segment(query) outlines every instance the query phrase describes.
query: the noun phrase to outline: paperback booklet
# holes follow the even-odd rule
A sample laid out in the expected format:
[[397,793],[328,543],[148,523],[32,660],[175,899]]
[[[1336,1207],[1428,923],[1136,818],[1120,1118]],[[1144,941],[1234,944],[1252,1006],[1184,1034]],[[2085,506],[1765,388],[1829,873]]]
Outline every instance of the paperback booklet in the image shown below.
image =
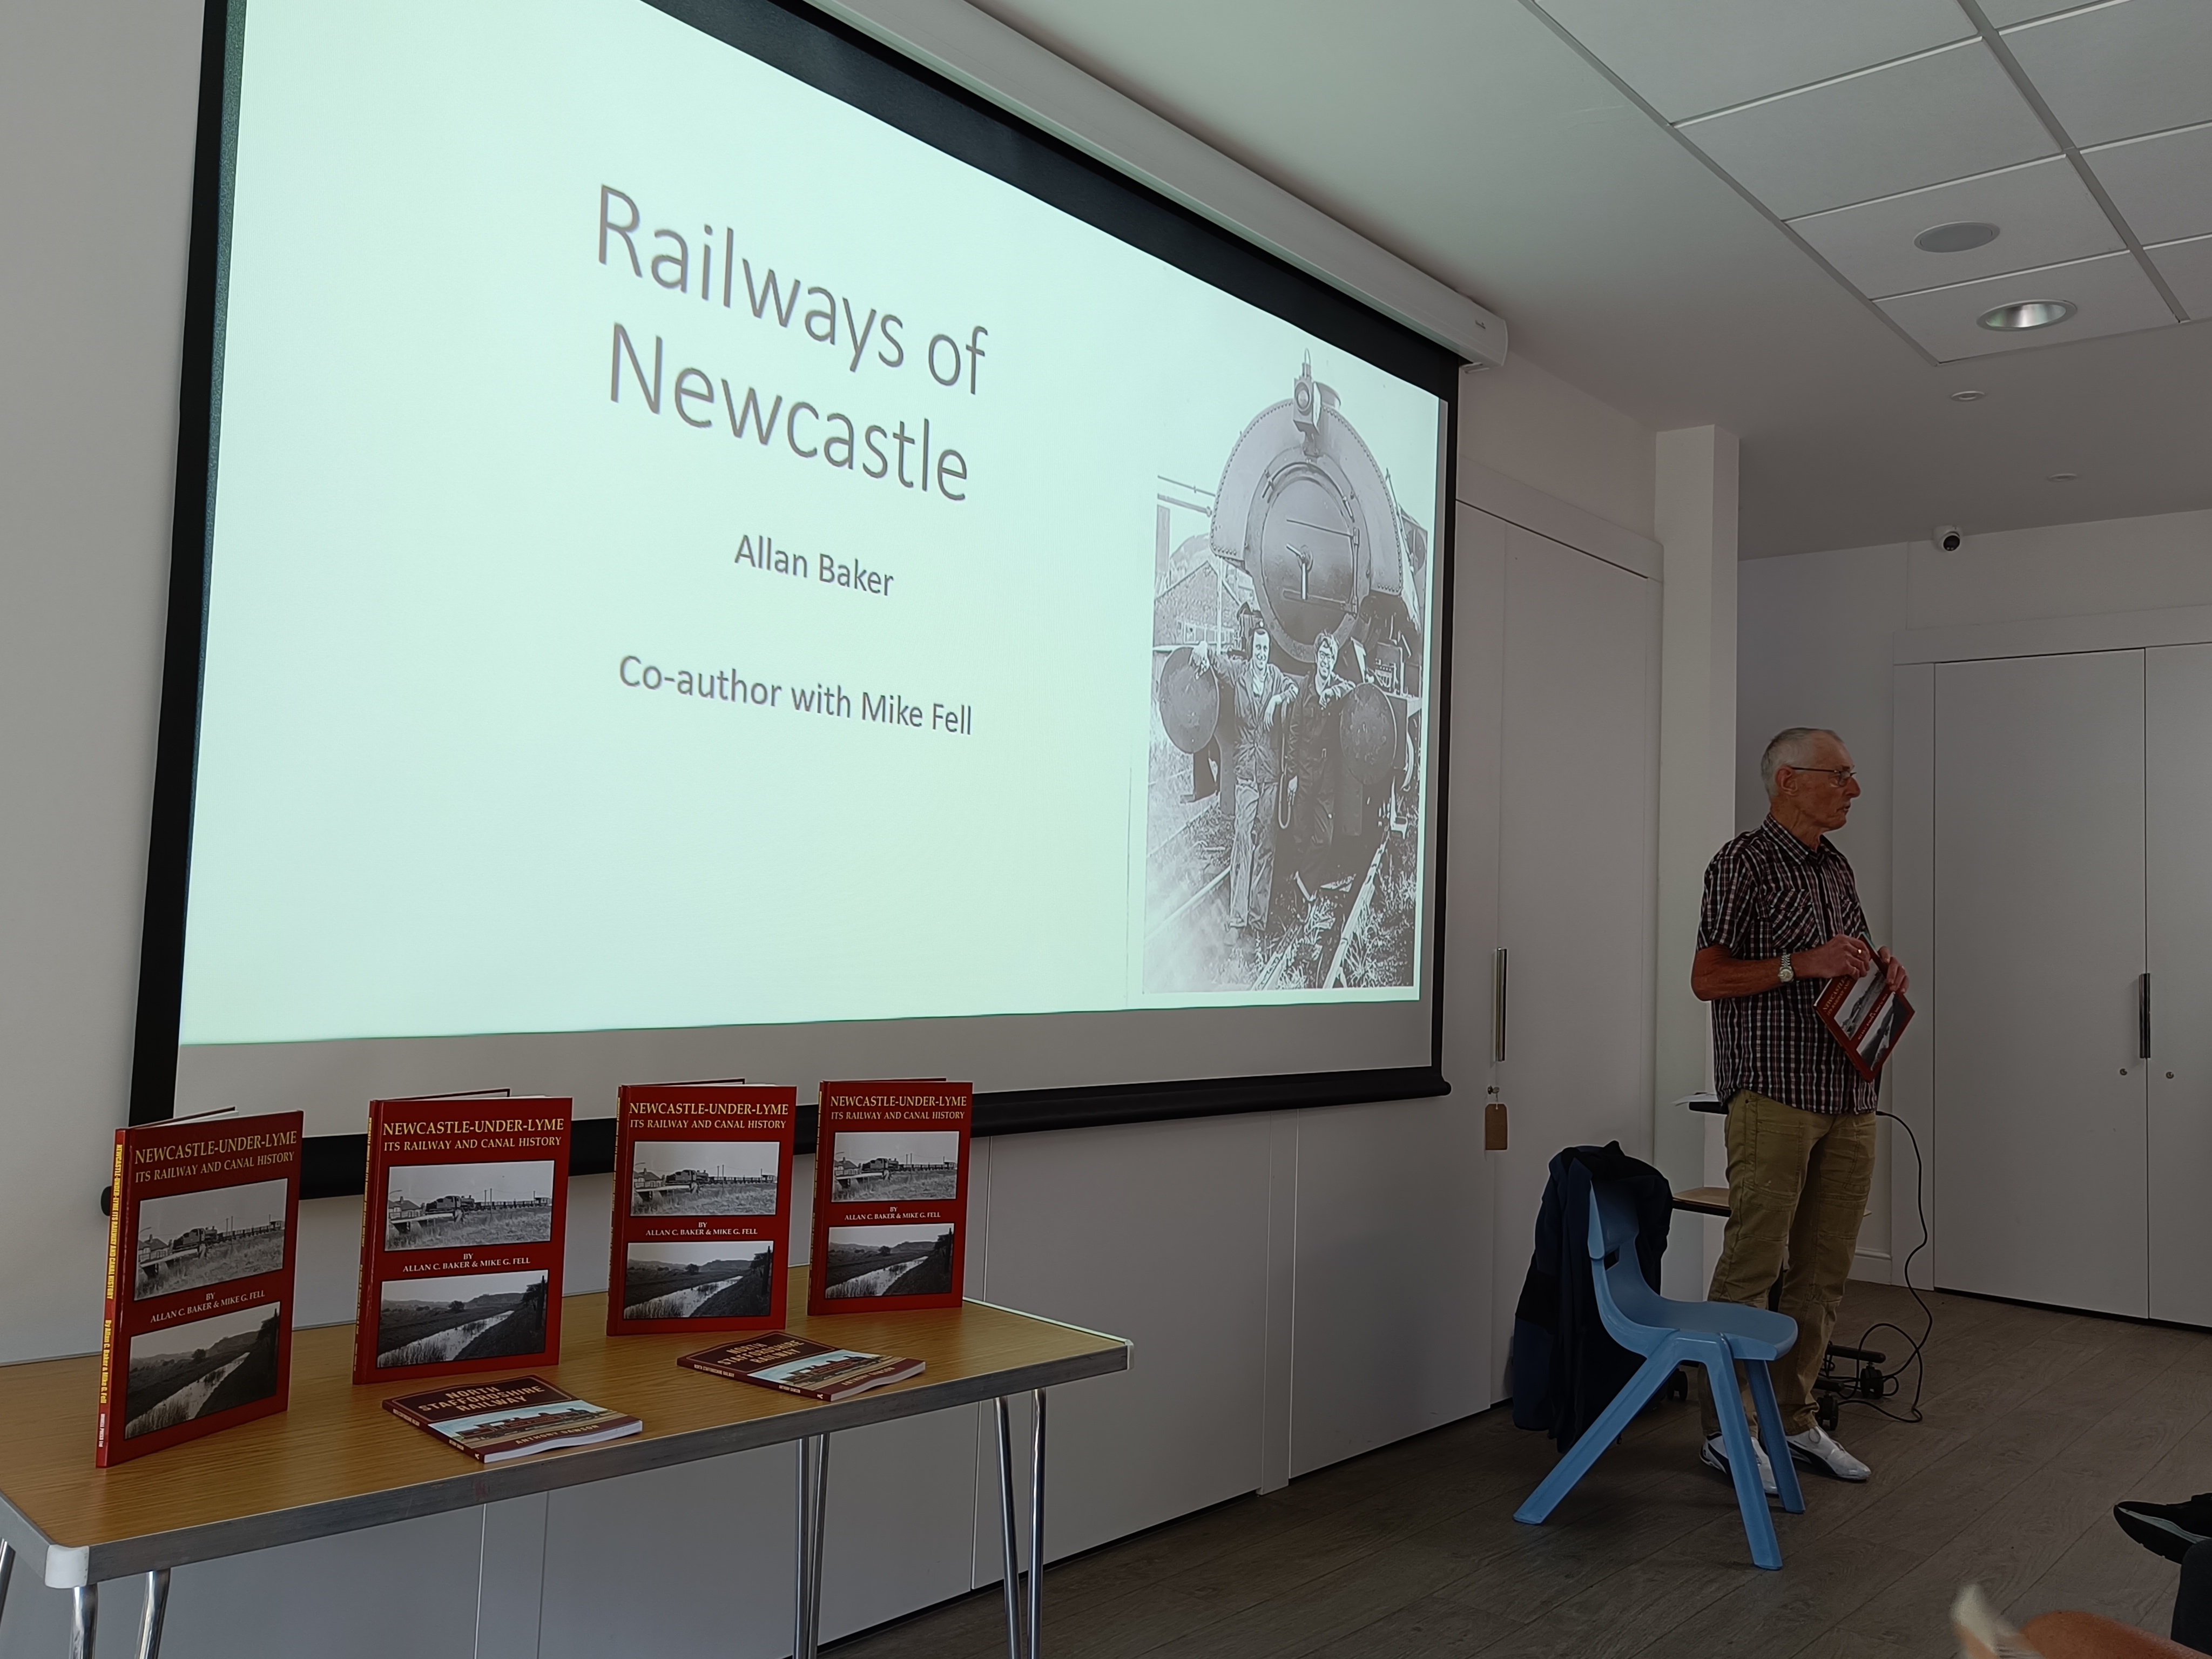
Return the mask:
[[961,1303],[973,1086],[964,1083],[906,1081],[822,1084],[817,1131],[808,1309],[810,1315],[957,1306]]
[[606,1330],[612,1335],[674,1331],[775,1328],[785,1318],[790,1182],[796,1095],[794,1089],[697,1085],[625,1085],[620,1091]]
[[95,1462],[103,1468],[285,1409],[288,1397],[302,1118],[298,1111],[240,1117],[223,1113],[125,1128],[116,1133]]
[[837,1347],[779,1331],[768,1335],[738,1341],[680,1357],[678,1365],[824,1402],[834,1402],[921,1374],[927,1367],[922,1360],[868,1353]]
[[443,1371],[472,1370],[557,1361],[571,1104],[567,1097],[446,1097],[379,1100],[371,1103],[355,1382],[368,1382]]
[[1915,1012],[1903,996],[1888,989],[1886,965],[1877,959],[1866,973],[1854,979],[1837,978],[1826,982],[1815,1004],[1820,1018],[1861,1076],[1875,1080]]
[[578,1400],[538,1376],[519,1376],[492,1382],[466,1384],[385,1400],[384,1408],[488,1465],[538,1453],[605,1443],[641,1432],[641,1419]]

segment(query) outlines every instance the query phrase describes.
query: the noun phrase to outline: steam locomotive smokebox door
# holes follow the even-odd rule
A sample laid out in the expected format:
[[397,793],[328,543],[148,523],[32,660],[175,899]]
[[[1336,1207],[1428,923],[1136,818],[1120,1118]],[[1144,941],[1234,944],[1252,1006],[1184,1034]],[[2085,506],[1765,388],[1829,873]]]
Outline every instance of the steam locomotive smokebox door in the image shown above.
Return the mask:
[[1220,720],[1222,687],[1215,674],[1197,668],[1190,647],[1182,646],[1170,653],[1161,669],[1158,687],[1158,705],[1164,727],[1177,750],[1195,755],[1212,739]]
[[[1341,413],[1334,390],[1314,380],[1310,362],[1292,385],[1291,396],[1264,410],[1248,424],[1232,451],[1216,494],[1210,533],[1215,556],[1244,572],[1271,637],[1275,664],[1295,677],[1311,672],[1320,635],[1356,638],[1370,653],[1386,643],[1418,642],[1423,628],[1418,562],[1426,550],[1397,507],[1389,480],[1362,439]],[[1394,692],[1419,695],[1419,686],[1398,685]]]

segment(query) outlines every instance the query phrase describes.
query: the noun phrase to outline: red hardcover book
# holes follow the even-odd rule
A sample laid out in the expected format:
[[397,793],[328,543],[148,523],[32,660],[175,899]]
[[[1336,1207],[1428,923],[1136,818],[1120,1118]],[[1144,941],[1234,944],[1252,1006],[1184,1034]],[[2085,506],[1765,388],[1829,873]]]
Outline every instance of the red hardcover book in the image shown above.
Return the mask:
[[557,1363],[571,1103],[566,1097],[453,1096],[371,1102],[355,1382],[363,1383],[429,1374]]
[[808,1311],[810,1315],[958,1306],[962,1299],[972,1096],[970,1084],[909,1080],[891,1082],[824,1083],[820,1091]]
[[615,1192],[607,1310],[608,1334],[774,1328],[784,1322],[791,1164],[797,1095],[792,1088],[664,1085],[623,1086],[619,1092]]
[[1915,1011],[1902,995],[1888,990],[1885,965],[1878,958],[1865,974],[1855,979],[1839,977],[1827,981],[1816,1003],[1816,1012],[1855,1069],[1869,1081],[1876,1080]]
[[224,1113],[125,1128],[116,1133],[96,1458],[101,1468],[283,1410],[288,1400],[302,1115],[289,1112],[240,1118]]

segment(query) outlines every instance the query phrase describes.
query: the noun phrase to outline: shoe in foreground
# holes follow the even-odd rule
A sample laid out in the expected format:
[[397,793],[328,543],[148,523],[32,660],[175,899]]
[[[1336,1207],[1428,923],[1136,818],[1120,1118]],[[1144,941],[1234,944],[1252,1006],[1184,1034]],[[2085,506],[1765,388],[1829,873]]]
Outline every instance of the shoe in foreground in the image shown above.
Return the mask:
[[2160,1555],[2179,1563],[2191,1547],[2212,1536],[2212,1493],[2204,1493],[2177,1504],[2157,1504],[2135,1499],[2114,1505],[2113,1516],[2129,1537]]
[[[1708,1466],[1732,1477],[1723,1437],[1716,1434],[1704,1443],[1702,1462]],[[1754,1437],[1753,1449],[1762,1489],[1771,1498],[1778,1494],[1771,1465],[1764,1447]]]
[[1786,1437],[1796,1460],[1818,1468],[1835,1479],[1853,1482],[1867,1481],[1871,1472],[1868,1466],[1846,1450],[1823,1428],[1816,1424],[1803,1432]]

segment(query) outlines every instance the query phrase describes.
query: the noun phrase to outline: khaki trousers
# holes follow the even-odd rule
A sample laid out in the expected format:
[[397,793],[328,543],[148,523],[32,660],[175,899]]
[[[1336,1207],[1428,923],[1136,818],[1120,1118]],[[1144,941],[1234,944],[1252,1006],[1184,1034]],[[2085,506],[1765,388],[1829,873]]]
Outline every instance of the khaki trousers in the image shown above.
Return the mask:
[[[1812,1385],[1818,1376],[1850,1268],[1870,1187],[1875,1149],[1875,1114],[1828,1115],[1798,1109],[1752,1091],[1741,1090],[1729,1102],[1726,1128],[1730,1212],[1709,1298],[1764,1307],[1771,1287],[1780,1279],[1778,1310],[1798,1323],[1797,1341],[1771,1368],[1785,1433],[1801,1433],[1814,1425]],[[1710,1395],[1700,1389],[1701,1415],[1708,1438],[1720,1431]]]

